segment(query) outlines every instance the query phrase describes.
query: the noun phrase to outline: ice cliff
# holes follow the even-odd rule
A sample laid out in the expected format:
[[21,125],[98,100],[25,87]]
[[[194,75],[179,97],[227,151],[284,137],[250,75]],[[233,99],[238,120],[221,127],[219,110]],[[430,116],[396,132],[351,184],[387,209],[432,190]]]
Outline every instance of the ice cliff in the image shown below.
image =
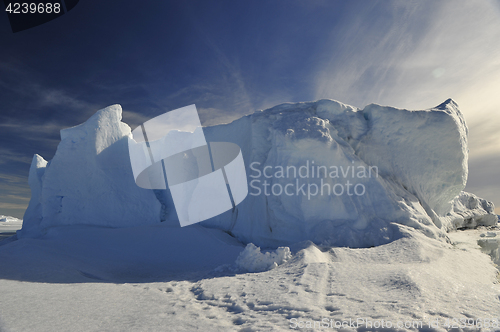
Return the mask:
[[85,224],[112,227],[123,227],[141,224],[152,224],[158,222],[161,206],[153,192],[137,187],[132,176],[126,137],[131,133],[130,127],[121,121],[121,107],[117,104],[99,111],[83,124],[61,131],[61,140],[53,159],[48,162],[38,155],[34,156],[29,175],[29,182],[32,196],[24,217],[25,221],[19,235],[35,236],[45,229],[52,226]]
[[[362,110],[331,100],[281,105],[243,117],[231,123],[203,128],[207,141],[233,142],[240,146],[244,158],[250,194],[233,209],[203,222],[202,226],[222,229],[244,242],[252,242],[263,247],[275,247],[305,240],[328,245],[362,247],[384,244],[400,237],[400,227],[414,227],[430,237],[446,239],[446,232],[459,228],[495,224],[497,220],[492,203],[462,191],[466,184],[468,168],[467,126],[455,102],[450,99],[430,110],[412,111],[371,104]],[[131,132],[129,126],[121,122],[121,106],[115,105],[99,111],[82,125],[61,131],[61,142],[53,159],[48,163],[41,157],[35,154],[29,176],[32,197],[19,236],[39,236],[47,227],[81,224],[115,227],[161,223],[167,227],[179,227],[171,197],[167,191],[141,189],[134,183],[128,153],[127,140]]]

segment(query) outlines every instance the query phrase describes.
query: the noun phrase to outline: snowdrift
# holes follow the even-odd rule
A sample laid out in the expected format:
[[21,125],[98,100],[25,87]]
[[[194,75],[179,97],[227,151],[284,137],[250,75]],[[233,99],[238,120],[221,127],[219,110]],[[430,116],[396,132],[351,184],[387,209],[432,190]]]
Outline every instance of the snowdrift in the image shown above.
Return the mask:
[[[493,204],[463,191],[467,180],[467,126],[456,104],[451,99],[432,109],[417,112],[371,104],[362,110],[331,100],[281,105],[243,117],[231,123],[203,128],[207,141],[232,142],[240,146],[245,162],[249,191],[245,200],[233,209],[201,223],[206,227],[222,229],[243,242],[251,242],[262,247],[276,247],[306,240],[325,245],[357,247],[370,247],[390,242],[401,237],[400,225],[409,226],[432,238],[446,239],[446,232],[459,228],[494,225],[497,221]],[[34,156],[29,177],[32,196],[19,237],[38,237],[52,226],[71,225],[91,225],[111,227],[124,227],[146,225],[160,225],[164,227],[180,227],[169,190],[148,190],[140,188],[134,183],[127,144],[131,129],[121,119],[121,106],[113,105],[98,112],[82,125],[61,131],[61,142],[53,159],[48,163],[39,155]]]
[[3,238],[11,236],[12,234],[13,233],[22,228],[23,221],[17,218],[9,216],[1,215],[0,216],[0,241]]

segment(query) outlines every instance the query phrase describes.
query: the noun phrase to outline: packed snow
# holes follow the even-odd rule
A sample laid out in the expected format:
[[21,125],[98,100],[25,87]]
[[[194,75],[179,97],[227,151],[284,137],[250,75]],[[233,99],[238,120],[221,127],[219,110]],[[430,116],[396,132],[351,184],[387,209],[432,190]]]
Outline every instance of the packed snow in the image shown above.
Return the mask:
[[[0,293],[0,330],[5,331],[215,331],[271,331],[310,330],[297,327],[322,322],[323,330],[316,325],[315,331],[332,330],[325,325],[361,320],[366,321],[342,331],[363,331],[367,324],[391,323],[394,327],[385,331],[445,331],[447,325],[462,324],[462,320],[468,320],[469,327],[487,320],[500,319],[500,287],[497,270],[491,259],[477,243],[481,234],[500,233],[498,228],[480,228],[450,233],[451,244],[432,239],[407,226],[401,226],[403,237],[390,243],[370,248],[352,248],[319,246],[307,241],[290,246],[292,258],[264,273],[244,273],[236,262],[246,248],[225,232],[196,225],[182,228],[145,225],[118,229],[93,226],[52,227],[40,238],[25,238],[0,246]],[[440,327],[426,328],[437,320]],[[399,324],[414,328],[395,328]]]
[[[132,131],[121,120],[121,107],[117,104],[99,111],[82,125],[61,131],[61,142],[53,159],[48,162],[35,154],[29,176],[32,197],[20,230],[12,237],[0,240],[0,331],[143,331],[261,331],[318,330],[369,331],[384,327],[388,331],[443,331],[450,328],[500,330],[500,283],[498,267],[500,263],[500,231],[492,203],[463,191],[467,178],[467,128],[456,103],[451,100],[429,110],[411,111],[370,104],[362,110],[329,99],[306,103],[285,104],[244,117],[229,124],[203,128],[207,141],[235,142],[242,150],[249,184],[249,196],[232,210],[196,225],[181,228],[168,190],[145,190],[134,184],[127,143]],[[2,216],[0,226],[13,221]]]

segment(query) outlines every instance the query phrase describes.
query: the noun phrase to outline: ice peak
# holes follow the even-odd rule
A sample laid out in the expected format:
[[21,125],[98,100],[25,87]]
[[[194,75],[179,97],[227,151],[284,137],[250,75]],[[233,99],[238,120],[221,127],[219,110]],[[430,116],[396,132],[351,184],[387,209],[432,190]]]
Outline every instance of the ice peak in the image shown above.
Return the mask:
[[448,99],[439,105],[434,108],[436,109],[445,110],[450,107],[454,108],[458,108],[458,104],[451,98],[448,98]]

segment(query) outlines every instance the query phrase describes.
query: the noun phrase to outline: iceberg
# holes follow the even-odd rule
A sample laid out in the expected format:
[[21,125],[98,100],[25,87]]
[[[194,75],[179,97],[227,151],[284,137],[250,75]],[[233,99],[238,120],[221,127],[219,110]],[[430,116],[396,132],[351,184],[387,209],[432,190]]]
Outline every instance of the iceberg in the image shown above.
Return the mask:
[[[385,244],[404,236],[401,227],[411,227],[431,238],[447,240],[447,232],[460,228],[495,225],[497,221],[493,204],[463,191],[467,180],[468,165],[467,125],[456,103],[451,99],[429,110],[412,111],[372,104],[360,109],[332,100],[284,104],[243,117],[230,123],[203,128],[207,142],[231,142],[241,147],[250,192],[243,202],[226,212],[201,223],[204,227],[221,229],[245,243],[251,243],[264,248],[274,248],[308,240],[320,245],[358,247],[369,247]],[[130,163],[127,141],[132,138],[130,127],[121,121],[121,106],[114,105],[99,111],[82,125],[61,131],[61,142],[53,159],[49,163],[39,155],[34,156],[29,177],[32,196],[18,237],[38,237],[51,227],[66,225],[89,225],[109,227],[125,227],[156,224],[168,227],[180,227],[169,190],[149,190],[138,187],[135,183]]]
[[14,217],[2,215],[0,215],[0,223],[22,223],[22,220],[19,219]]
[[28,236],[33,237],[39,236],[49,227],[68,225],[91,225],[109,227],[124,227],[142,224],[153,224],[158,222],[161,206],[153,191],[140,188],[135,184],[128,156],[127,138],[131,132],[130,127],[120,121],[122,112],[120,105],[114,105],[99,111],[83,124],[75,127],[61,130],[61,140],[53,159],[48,162],[38,155],[34,155],[28,179],[32,196],[26,212],[23,227],[18,233],[18,237]]

